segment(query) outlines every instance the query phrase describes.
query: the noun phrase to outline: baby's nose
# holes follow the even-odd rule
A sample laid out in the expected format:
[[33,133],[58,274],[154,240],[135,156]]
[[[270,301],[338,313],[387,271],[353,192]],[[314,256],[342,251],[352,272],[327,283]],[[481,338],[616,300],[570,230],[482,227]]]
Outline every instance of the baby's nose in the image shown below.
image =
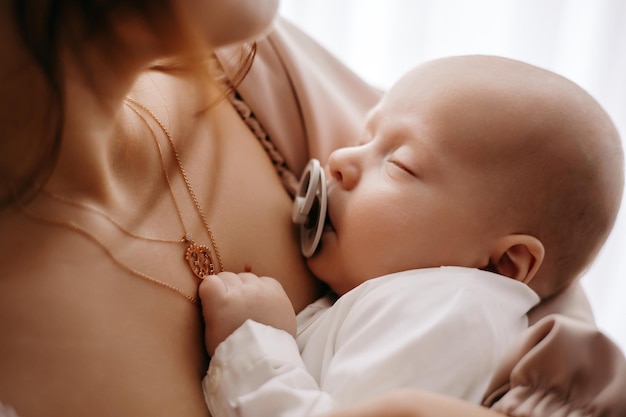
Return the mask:
[[335,151],[330,155],[328,163],[328,170],[331,177],[341,184],[344,189],[352,189],[358,182],[359,175],[360,171],[359,168],[356,148],[342,148]]

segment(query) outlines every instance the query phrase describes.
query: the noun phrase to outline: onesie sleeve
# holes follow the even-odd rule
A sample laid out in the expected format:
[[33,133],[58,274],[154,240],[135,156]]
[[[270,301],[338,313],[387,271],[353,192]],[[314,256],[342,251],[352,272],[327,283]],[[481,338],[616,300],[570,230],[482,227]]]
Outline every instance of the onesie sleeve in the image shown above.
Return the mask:
[[238,416],[253,417],[261,416],[270,417],[290,417],[316,415],[335,408],[335,403],[330,395],[320,391],[318,384],[307,371],[301,358],[295,339],[286,332],[252,321],[248,320],[224,341],[217,348],[202,384],[206,403],[214,417]]

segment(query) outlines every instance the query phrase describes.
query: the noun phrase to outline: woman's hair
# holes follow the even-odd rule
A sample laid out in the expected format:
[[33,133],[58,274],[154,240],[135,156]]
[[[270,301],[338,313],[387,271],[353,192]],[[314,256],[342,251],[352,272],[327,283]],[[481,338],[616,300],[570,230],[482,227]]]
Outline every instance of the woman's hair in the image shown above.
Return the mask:
[[[15,199],[30,199],[45,182],[54,168],[61,145],[65,105],[64,88],[65,77],[62,58],[62,51],[72,55],[88,86],[95,88],[95,73],[89,69],[84,55],[87,47],[96,42],[103,56],[112,60],[123,59],[124,49],[123,41],[116,32],[115,24],[121,15],[140,17],[143,23],[157,35],[164,47],[171,43],[172,33],[176,33],[178,44],[185,45],[183,50],[178,49],[176,58],[152,68],[161,71],[177,70],[183,67],[199,76],[199,80],[213,82],[215,78],[206,60],[211,47],[194,29],[193,25],[186,24],[186,17],[176,6],[176,0],[12,0],[11,5],[16,29],[25,49],[45,84],[47,92],[36,99],[44,102],[47,113],[43,119],[45,129],[43,136],[28,144],[16,143],[17,139],[9,137],[2,138],[8,149],[19,149],[19,160],[28,165],[12,172],[0,167],[0,208]],[[243,47],[240,62],[240,70],[229,84],[232,89],[245,76],[252,62],[255,50],[254,44]],[[171,28],[167,31],[158,29],[165,27]]]

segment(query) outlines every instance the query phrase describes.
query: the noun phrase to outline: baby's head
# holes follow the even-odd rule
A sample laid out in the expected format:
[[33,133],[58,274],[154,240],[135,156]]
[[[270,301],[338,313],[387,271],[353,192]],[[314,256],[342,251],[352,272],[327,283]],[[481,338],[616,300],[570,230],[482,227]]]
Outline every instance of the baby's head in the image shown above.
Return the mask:
[[370,114],[361,144],[333,152],[329,160],[329,224],[317,253],[308,261],[312,271],[340,294],[373,277],[408,269],[453,265],[485,269],[527,283],[543,298],[553,295],[577,278],[594,258],[612,227],[619,207],[624,183],[623,152],[618,134],[608,116],[588,93],[559,75],[516,61],[497,57],[469,56],[440,59],[421,65],[398,81]]

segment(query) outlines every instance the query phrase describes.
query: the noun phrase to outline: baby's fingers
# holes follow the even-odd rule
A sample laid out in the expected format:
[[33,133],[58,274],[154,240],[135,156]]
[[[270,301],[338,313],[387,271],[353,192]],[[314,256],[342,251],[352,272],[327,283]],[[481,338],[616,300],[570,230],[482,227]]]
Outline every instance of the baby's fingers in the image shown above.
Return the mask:
[[199,295],[202,301],[206,301],[210,299],[220,299],[226,297],[230,294],[232,296],[244,283],[244,281],[240,275],[232,272],[221,272],[215,275],[208,275],[200,284],[199,291]]
[[201,282],[199,288],[199,296],[202,301],[205,302],[209,300],[213,300],[218,299],[226,295],[228,291],[228,285],[219,276],[215,275],[207,275]]

